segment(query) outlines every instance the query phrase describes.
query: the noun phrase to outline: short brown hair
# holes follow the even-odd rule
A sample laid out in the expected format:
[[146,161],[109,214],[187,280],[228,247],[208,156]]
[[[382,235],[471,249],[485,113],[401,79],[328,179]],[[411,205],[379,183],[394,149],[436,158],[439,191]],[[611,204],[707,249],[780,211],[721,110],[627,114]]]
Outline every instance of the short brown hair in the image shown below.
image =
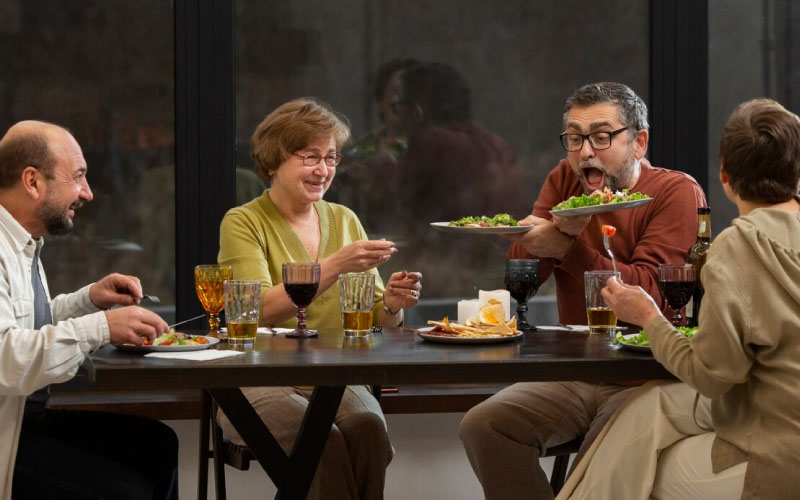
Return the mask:
[[313,142],[333,137],[338,150],[347,142],[350,136],[350,130],[346,118],[333,110],[328,104],[314,98],[299,98],[283,104],[266,116],[256,129],[251,139],[251,153],[257,175],[267,181],[279,166],[285,162],[291,154],[306,147]]
[[574,91],[572,95],[566,100],[563,116],[563,127],[566,128],[568,115],[573,107],[581,108],[599,104],[612,104],[618,107],[622,124],[630,128],[632,138],[641,130],[650,130],[647,116],[648,112],[646,104],[631,88],[623,84],[614,82],[600,82],[585,85]]
[[729,185],[740,198],[747,201],[766,203],[778,203],[787,201],[797,194],[800,177],[800,118],[777,102],[769,99],[755,99],[740,104],[733,112],[725,124],[720,142],[720,158],[722,169],[729,177]]
[[40,133],[27,133],[5,138],[0,143],[0,190],[13,186],[19,181],[21,173],[26,166],[33,166],[40,170],[45,177],[51,178],[56,159],[50,150],[45,135]]

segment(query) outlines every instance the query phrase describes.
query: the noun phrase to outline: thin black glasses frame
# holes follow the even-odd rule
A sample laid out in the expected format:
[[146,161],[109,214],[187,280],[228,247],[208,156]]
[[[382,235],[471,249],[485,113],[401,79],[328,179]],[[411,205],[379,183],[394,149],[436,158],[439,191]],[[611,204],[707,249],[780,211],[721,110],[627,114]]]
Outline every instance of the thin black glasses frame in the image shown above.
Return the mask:
[[[595,150],[602,150],[609,149],[613,141],[613,137],[630,128],[626,126],[616,130],[608,132],[603,131],[595,132],[588,134],[569,133],[569,132],[562,133],[559,137],[563,148],[569,152],[573,152],[580,151],[583,147],[584,142],[588,140],[591,147]],[[607,147],[596,147],[590,136],[597,135],[598,134],[609,134],[609,143]],[[577,149],[569,150],[564,140],[565,136],[578,136],[582,137],[582,141],[580,145]]]

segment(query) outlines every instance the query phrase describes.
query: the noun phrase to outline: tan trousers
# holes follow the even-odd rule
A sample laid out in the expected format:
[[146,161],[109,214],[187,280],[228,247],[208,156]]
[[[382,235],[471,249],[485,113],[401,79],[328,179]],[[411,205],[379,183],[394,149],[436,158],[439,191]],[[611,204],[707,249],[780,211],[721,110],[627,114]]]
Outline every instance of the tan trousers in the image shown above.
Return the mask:
[[638,390],[615,414],[576,467],[557,499],[590,499],[594,500],[615,499],[736,499],[741,497],[747,463],[741,463],[714,474],[711,465],[711,449],[715,435],[702,429],[711,428],[710,399],[700,397],[695,415],[693,408],[696,391],[681,382],[652,382]]
[[[378,402],[364,386],[350,386],[345,390],[307,499],[318,500],[365,500],[382,499],[386,469],[393,456],[393,450],[389,441],[385,419]],[[250,387],[241,389],[287,454],[290,452],[310,399],[311,391],[288,387]],[[226,437],[237,444],[245,444],[221,410],[218,414],[219,423]]]
[[539,464],[539,459],[547,448],[584,436],[584,442],[578,455],[592,442],[616,409],[636,387],[578,382],[545,382],[541,383],[519,383],[503,390],[470,410],[461,422],[459,432],[471,464],[483,488],[486,500],[552,499],[553,495],[548,478]]

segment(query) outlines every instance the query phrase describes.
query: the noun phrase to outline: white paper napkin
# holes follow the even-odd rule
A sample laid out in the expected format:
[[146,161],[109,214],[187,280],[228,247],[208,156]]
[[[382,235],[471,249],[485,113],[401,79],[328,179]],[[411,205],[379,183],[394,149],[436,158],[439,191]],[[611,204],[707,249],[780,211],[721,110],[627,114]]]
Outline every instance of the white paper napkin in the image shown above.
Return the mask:
[[224,358],[245,354],[241,351],[231,350],[225,350],[205,349],[207,350],[194,351],[172,352],[154,352],[146,354],[145,357],[150,357],[166,359],[182,359],[200,361],[204,361]]

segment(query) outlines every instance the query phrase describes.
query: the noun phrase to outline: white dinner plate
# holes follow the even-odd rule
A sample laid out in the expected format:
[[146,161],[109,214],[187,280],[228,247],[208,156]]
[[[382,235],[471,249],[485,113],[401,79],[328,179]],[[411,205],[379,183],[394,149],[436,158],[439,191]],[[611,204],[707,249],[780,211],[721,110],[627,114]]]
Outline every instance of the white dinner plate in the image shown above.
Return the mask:
[[432,342],[454,344],[483,344],[509,342],[522,337],[522,332],[509,336],[501,336],[497,335],[493,336],[477,337],[460,337],[444,336],[431,333],[432,327],[424,327],[416,330],[416,334],[425,340]]
[[430,224],[433,229],[443,232],[480,235],[485,234],[485,235],[508,234],[523,233],[529,230],[531,226],[512,226],[478,227],[471,227],[449,226],[450,222],[432,222]]
[[555,210],[550,211],[551,214],[561,216],[574,216],[595,214],[637,207],[652,202],[654,198],[647,198],[638,200],[628,201],[613,203],[608,203],[597,205],[569,209]]
[[171,352],[194,351],[207,349],[216,344],[221,340],[208,336],[204,336],[209,342],[208,344],[190,345],[172,345],[164,346],[160,345],[156,346],[151,345],[147,346],[138,346],[130,344],[114,345],[117,349],[127,351],[140,353],[159,352]]
[[617,344],[632,350],[650,353],[652,352],[650,345],[638,345],[626,343],[625,340],[629,339],[633,337],[638,336],[638,332],[637,334],[631,334],[623,335],[621,340]]

